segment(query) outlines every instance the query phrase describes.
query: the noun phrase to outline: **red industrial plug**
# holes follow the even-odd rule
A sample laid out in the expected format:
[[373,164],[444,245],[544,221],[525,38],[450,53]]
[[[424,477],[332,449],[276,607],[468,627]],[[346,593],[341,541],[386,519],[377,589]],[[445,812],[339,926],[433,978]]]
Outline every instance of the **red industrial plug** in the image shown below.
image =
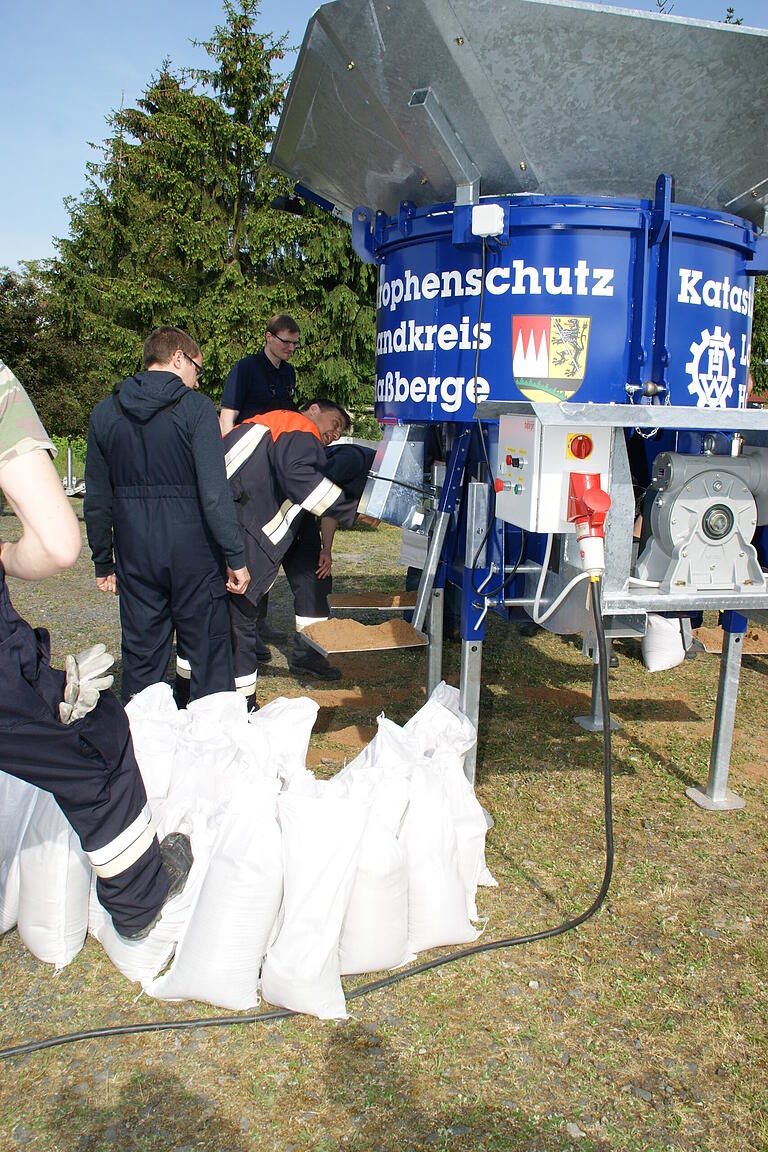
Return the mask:
[[605,518],[611,504],[610,496],[600,487],[600,475],[596,473],[571,473],[570,477],[567,520],[576,525],[576,536],[580,549],[580,554],[584,570],[592,576],[601,575],[605,570],[604,539]]

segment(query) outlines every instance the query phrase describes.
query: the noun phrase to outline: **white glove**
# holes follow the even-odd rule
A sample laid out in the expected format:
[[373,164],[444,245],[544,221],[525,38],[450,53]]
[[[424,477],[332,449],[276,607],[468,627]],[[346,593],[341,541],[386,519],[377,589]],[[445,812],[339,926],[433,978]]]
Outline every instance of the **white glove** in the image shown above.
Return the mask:
[[66,680],[64,700],[59,706],[59,717],[63,723],[70,724],[84,716],[97,706],[100,691],[110,688],[113,682],[113,676],[102,675],[114,664],[114,657],[107,652],[104,644],[97,644],[75,656],[68,655],[66,659]]

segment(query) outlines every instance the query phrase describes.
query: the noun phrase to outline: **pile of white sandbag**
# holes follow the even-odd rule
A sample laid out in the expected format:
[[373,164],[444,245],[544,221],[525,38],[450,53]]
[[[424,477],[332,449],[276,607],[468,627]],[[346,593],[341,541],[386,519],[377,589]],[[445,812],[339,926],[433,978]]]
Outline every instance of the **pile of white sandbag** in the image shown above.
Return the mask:
[[167,685],[154,685],[127,705],[135,749],[160,837],[174,830],[189,833],[195,860],[183,892],[167,904],[160,920],[144,941],[127,941],[118,936],[96,897],[88,862],[62,814],[49,795],[0,773],[0,930],[17,925],[23,941],[38,958],[62,967],[77,954],[89,929],[121,971],[155,997],[172,1000],[197,999],[237,1011],[255,1007],[261,1000],[324,1018],[346,1017],[341,975],[393,968],[410,961],[419,950],[471,942],[478,937],[476,895],[478,884],[495,885],[483,858],[487,820],[463,772],[463,755],[475,743],[475,729],[458,708],[458,691],[442,683],[404,728],[380,716],[377,735],[361,754],[329,781],[320,781],[306,767],[307,749],[319,706],[308,698],[276,700],[249,717],[243,697],[233,693],[211,696],[178,712]]

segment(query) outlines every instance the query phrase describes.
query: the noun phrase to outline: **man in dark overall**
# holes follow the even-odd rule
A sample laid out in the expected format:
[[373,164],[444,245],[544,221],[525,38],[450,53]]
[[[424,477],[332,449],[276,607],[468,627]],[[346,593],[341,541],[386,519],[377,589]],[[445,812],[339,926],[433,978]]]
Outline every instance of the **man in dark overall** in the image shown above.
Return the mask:
[[178,704],[235,688],[226,591],[241,596],[249,579],[235,511],[225,473],[221,436],[212,400],[196,391],[203,371],[200,347],[181,329],[165,327],[153,331],[144,344],[144,371],[126,380],[95,407],[90,419],[86,467],[85,521],[99,590],[120,594],[124,702],[149,685],[165,679],[175,628],[179,653],[175,693]]
[[[302,631],[312,624],[327,619],[330,614],[328,598],[332,590],[332,547],[338,521],[328,514],[319,518],[306,515],[301,517],[295,540],[284,557],[282,566],[293,592],[296,627],[288,668],[296,678],[314,678],[324,680],[341,679],[341,671],[303,640]],[[356,505],[360,500],[375,453],[372,449],[357,444],[335,444],[335,437],[326,444],[325,476],[343,490],[345,498]]]
[[121,935],[134,939],[144,936],[159,917],[165,901],[182,889],[192,861],[188,838],[173,833],[159,846],[144,787],[134,756],[127,717],[113,693],[99,691],[109,682],[101,677],[112,658],[101,659],[102,646],[67,660],[67,674],[49,667],[50,639],[46,630],[34,629],[13,610],[5,580],[5,574],[27,580],[41,580],[75,564],[80,551],[80,530],[49,456],[56,452],[20,382],[0,360],[0,485],[22,526],[21,538],[0,546],[0,770],[52,793],[77,835],[97,875],[97,895]]
[[[246,547],[246,557],[252,580],[245,598],[230,598],[237,689],[252,700],[257,680],[257,658],[254,644],[259,618],[259,601],[272,585],[304,519],[309,516],[328,517],[347,525],[354,522],[358,500],[349,496],[327,476],[326,448],[339,437],[350,420],[342,407],[325,398],[315,398],[302,412],[272,411],[238,424],[225,438],[226,464]],[[307,645],[300,658],[307,672],[314,658],[325,659]],[[314,567],[306,571],[311,583],[309,608],[316,604]],[[298,670],[295,647],[290,668]]]

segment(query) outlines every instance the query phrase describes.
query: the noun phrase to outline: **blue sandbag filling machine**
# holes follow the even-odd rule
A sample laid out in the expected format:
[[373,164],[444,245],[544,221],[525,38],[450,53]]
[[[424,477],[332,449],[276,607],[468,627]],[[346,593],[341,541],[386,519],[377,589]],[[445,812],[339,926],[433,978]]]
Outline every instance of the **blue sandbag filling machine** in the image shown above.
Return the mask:
[[[744,801],[727,788],[743,638],[749,615],[768,610],[768,414],[749,406],[749,363],[756,276],[768,273],[768,244],[763,233],[768,202],[768,32],[560,0],[335,0],[318,9],[308,26],[275,141],[272,162],[296,181],[298,191],[348,221],[355,252],[378,267],[375,414],[385,429],[360,510],[403,527],[422,572],[412,622],[428,632],[427,689],[441,679],[444,588],[453,586],[461,606],[461,707],[477,723],[485,620],[489,611],[565,634],[583,633],[585,651],[597,651],[584,580],[598,572],[607,636],[642,638],[651,614],[680,619],[682,642],[690,647],[691,620],[704,610],[720,610],[724,641],[707,787],[687,789],[692,799],[709,810],[741,807]],[[595,668],[591,715],[579,721],[591,729],[603,723]]]

